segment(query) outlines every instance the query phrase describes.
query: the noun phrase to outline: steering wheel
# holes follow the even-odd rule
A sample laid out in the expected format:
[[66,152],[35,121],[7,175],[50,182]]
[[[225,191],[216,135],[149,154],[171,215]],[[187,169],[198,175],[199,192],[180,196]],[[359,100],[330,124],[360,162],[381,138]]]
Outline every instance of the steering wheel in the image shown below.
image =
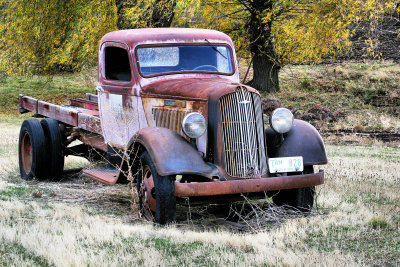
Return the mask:
[[215,69],[216,72],[220,72],[219,71],[215,66],[211,65],[201,65],[196,67],[192,70],[199,70],[204,69],[206,71],[208,70],[209,72],[211,68],[211,71],[214,71]]

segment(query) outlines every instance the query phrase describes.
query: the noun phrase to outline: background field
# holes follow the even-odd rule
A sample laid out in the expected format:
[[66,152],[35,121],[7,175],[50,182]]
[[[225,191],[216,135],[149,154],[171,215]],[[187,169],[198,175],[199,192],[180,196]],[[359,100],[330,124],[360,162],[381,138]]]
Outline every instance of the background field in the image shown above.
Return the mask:
[[[332,139],[327,147],[329,164],[321,167],[326,171],[326,183],[318,188],[317,207],[310,216],[305,217],[274,207],[270,200],[251,202],[245,205],[257,211],[253,216],[240,219],[219,212],[223,207],[214,206],[200,207],[178,207],[178,221],[176,225],[166,228],[157,227],[138,218],[137,213],[131,211],[130,193],[128,185],[104,186],[81,177],[79,171],[67,172],[62,182],[42,181],[22,181],[18,173],[17,145],[20,122],[29,115],[17,116],[16,96],[21,93],[58,103],[93,89],[95,84],[95,72],[71,75],[57,75],[52,77],[14,78],[4,76],[0,81],[0,265],[28,266],[141,265],[151,266],[166,265],[242,266],[257,265],[287,266],[298,265],[400,265],[400,153],[398,143],[384,144],[376,141],[352,140],[352,144],[344,146]],[[269,97],[279,97],[284,105],[296,107],[305,112],[315,104],[321,104],[334,111],[341,109],[348,115],[336,122],[317,121],[315,126],[351,129],[360,124],[364,129],[399,131],[398,107],[389,103],[383,106],[371,104],[367,97],[377,95],[382,89],[387,97],[395,99],[399,92],[400,67],[394,64],[365,65],[358,63],[324,66],[297,66],[286,69],[282,72],[282,92]],[[91,167],[87,161],[68,156],[66,166],[68,170],[80,167]],[[336,85],[341,85],[340,90],[333,89]]]
[[[341,129],[354,130],[355,127],[364,131],[379,131],[400,132],[400,117],[400,65],[392,62],[377,62],[372,61],[368,63],[359,63],[355,62],[306,66],[287,66],[280,73],[281,92],[272,94],[263,94],[264,98],[279,98],[284,106],[298,109],[299,113],[306,112],[315,105],[321,105],[332,112],[341,114],[336,121],[322,120],[313,123],[320,129]],[[74,74],[62,74],[50,76],[33,76],[29,77],[17,76],[7,76],[0,73],[0,118],[6,115],[18,115],[18,94],[24,94],[57,104],[67,104],[70,98],[83,97],[86,92],[95,93],[97,71],[94,69]],[[242,62],[240,72],[243,76],[247,69],[246,62]],[[251,70],[247,81],[252,78]]]

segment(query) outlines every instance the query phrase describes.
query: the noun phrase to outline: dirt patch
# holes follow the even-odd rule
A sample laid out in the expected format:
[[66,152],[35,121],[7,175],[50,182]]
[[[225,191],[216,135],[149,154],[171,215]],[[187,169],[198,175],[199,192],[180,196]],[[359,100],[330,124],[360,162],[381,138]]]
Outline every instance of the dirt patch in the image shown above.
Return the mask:
[[346,90],[345,86],[341,85],[337,83],[332,80],[326,79],[320,78],[322,79],[316,79],[311,82],[311,85],[312,87],[325,92],[343,92]]
[[377,107],[385,107],[396,106],[396,107],[400,106],[400,97],[383,96],[379,95],[374,95],[369,98],[371,104]]
[[380,132],[368,132],[364,131],[362,127],[358,125],[356,125],[353,130],[325,130],[320,132],[324,139],[327,144],[341,145],[352,144],[376,145],[385,146],[396,147],[400,147],[400,133]]
[[278,108],[282,107],[281,101],[277,98],[263,98],[262,101],[263,107],[263,111],[266,115],[270,116],[273,111]]
[[321,105],[315,105],[308,110],[308,111],[303,113],[299,112],[296,117],[303,120],[310,121],[320,120],[322,121],[333,122],[337,120],[337,118],[333,112],[327,108]]

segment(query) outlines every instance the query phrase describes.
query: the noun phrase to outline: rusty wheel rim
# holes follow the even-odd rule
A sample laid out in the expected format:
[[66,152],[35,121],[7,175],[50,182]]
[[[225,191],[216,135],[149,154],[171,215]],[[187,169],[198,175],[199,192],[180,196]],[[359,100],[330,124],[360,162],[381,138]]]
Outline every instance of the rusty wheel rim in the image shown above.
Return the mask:
[[28,133],[29,132],[25,132],[22,139],[21,150],[22,165],[23,167],[24,172],[28,175],[30,173],[32,166],[32,146],[30,137]]
[[154,221],[153,211],[155,210],[155,200],[151,194],[154,187],[153,175],[149,166],[145,166],[143,169],[143,173],[142,178],[139,189],[140,191],[140,196],[139,194],[141,206],[140,209],[141,216],[145,218],[150,221]]

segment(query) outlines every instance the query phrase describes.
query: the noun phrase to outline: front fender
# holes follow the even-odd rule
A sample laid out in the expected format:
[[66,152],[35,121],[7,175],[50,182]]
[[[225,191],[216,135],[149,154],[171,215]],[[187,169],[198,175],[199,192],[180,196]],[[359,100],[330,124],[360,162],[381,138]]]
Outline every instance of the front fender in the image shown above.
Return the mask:
[[216,177],[220,178],[221,174],[215,165],[205,162],[198,151],[181,136],[169,129],[160,127],[148,127],[139,130],[129,143],[129,147],[139,142],[148,152],[154,164],[158,174],[162,176],[170,175],[193,174],[211,178]]
[[292,129],[286,134],[282,135],[275,133],[272,129],[267,129],[265,133],[267,143],[268,155],[270,157],[280,157],[303,156],[303,161],[305,166],[327,164],[328,160],[327,159],[324,143],[318,131],[310,124],[301,120],[295,120]]

